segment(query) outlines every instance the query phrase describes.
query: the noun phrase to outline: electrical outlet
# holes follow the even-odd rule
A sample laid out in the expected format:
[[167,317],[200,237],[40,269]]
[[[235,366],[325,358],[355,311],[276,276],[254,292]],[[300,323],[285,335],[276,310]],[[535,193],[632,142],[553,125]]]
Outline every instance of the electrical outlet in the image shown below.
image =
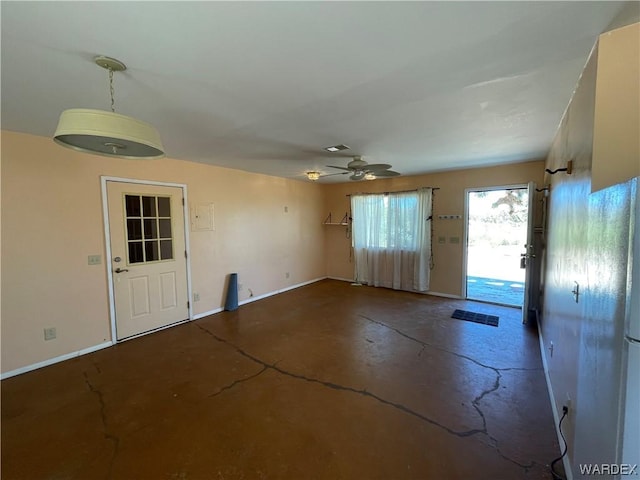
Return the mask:
[[565,404],[564,404],[567,408],[570,413],[572,406],[572,404],[571,398],[568,392],[566,395],[566,397]]
[[285,273],[285,278],[289,279],[288,278],[290,277],[290,273],[288,272]]
[[56,339],[57,335],[56,328],[54,327],[44,328],[44,340],[46,341]]
[[284,206],[284,212],[287,213],[288,213],[288,206]]
[[245,286],[241,283],[239,283],[238,286],[238,291],[243,291],[244,287]]
[[551,358],[553,357],[554,349],[554,345],[552,341],[551,341],[548,348],[550,352],[550,356]]
[[194,292],[193,294],[193,298],[194,302],[196,302],[200,301],[200,294],[198,292]]

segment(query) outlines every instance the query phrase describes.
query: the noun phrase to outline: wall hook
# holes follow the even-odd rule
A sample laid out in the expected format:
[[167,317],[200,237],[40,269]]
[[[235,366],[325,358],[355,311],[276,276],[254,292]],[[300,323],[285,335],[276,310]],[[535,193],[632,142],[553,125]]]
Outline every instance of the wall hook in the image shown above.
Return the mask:
[[546,172],[552,175],[557,173],[560,172],[565,172],[568,174],[566,175],[571,175],[572,171],[572,166],[573,160],[569,160],[567,163],[567,167],[565,168],[559,168],[555,170],[545,169],[545,173]]

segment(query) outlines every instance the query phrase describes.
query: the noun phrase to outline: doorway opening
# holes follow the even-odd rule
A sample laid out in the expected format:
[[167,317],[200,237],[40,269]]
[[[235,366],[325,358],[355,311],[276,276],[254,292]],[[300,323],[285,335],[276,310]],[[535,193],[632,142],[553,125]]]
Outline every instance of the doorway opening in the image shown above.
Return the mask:
[[529,192],[526,186],[467,190],[466,294],[467,299],[493,303],[521,308],[524,304],[526,271],[522,251],[527,242],[529,214]]

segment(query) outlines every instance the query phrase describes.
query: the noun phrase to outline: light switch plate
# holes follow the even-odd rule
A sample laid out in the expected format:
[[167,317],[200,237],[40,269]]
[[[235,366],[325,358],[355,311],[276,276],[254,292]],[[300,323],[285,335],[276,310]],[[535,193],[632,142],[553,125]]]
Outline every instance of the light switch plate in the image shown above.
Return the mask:
[[88,265],[97,265],[101,264],[101,255],[89,255],[88,258]]

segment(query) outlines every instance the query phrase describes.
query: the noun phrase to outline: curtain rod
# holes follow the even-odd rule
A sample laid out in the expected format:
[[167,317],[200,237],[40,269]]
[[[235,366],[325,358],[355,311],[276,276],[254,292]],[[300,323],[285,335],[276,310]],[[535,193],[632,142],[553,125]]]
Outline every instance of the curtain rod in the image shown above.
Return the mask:
[[[359,192],[351,194],[346,194],[347,198],[353,195],[366,194],[380,194],[401,193],[416,192],[419,188],[416,189],[406,190],[396,191],[388,192],[390,191],[382,192]],[[439,187],[419,187],[422,188],[431,188],[432,191],[438,190],[441,188]]]

